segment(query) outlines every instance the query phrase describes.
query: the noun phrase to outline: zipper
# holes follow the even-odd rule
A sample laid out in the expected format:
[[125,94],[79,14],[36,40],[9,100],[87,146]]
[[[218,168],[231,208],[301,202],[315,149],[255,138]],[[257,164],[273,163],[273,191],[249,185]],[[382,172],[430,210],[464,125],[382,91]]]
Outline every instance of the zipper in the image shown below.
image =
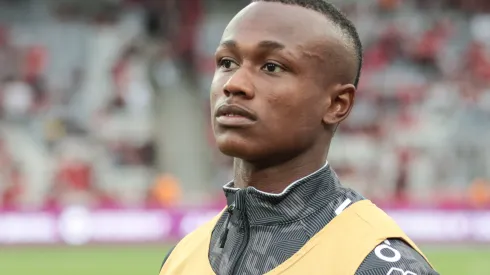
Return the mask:
[[245,213],[244,215],[244,222],[245,236],[244,240],[241,245],[239,250],[238,255],[239,255],[232,270],[232,275],[236,274],[238,267],[240,267],[242,263],[243,259],[243,256],[245,249],[248,245],[249,240],[250,236],[250,231],[249,224]]
[[235,208],[235,204],[233,202],[232,204],[228,206],[226,211],[228,212],[228,215],[225,221],[224,230],[223,234],[221,235],[220,242],[220,248],[224,248],[227,238],[229,230],[229,223],[233,214],[233,212]]

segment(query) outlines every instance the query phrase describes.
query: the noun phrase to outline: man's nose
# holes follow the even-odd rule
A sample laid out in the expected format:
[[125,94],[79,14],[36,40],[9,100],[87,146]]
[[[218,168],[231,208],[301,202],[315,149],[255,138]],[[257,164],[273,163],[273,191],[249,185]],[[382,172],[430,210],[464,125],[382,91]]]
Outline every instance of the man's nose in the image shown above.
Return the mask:
[[234,73],[228,80],[223,87],[223,92],[227,97],[232,96],[241,96],[250,99],[254,97],[254,87],[252,81],[252,77],[248,71],[243,68],[241,68],[234,72]]

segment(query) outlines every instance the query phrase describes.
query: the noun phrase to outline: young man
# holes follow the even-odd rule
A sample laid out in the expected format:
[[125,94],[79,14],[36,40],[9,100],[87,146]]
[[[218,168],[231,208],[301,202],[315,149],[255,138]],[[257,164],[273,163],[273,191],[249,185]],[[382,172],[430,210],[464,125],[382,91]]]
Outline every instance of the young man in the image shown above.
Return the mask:
[[256,0],[238,13],[226,27],[216,54],[216,71],[211,89],[211,107],[213,111],[213,127],[219,149],[225,154],[235,158],[234,180],[223,187],[228,203],[227,209],[210,222],[184,238],[171,252],[164,263],[160,274],[251,274],[416,275],[437,274],[415,245],[386,214],[353,190],[342,187],[335,173],[327,162],[329,146],[337,125],[347,117],[353,105],[362,62],[362,50],[358,35],[352,23],[330,4],[322,0]]

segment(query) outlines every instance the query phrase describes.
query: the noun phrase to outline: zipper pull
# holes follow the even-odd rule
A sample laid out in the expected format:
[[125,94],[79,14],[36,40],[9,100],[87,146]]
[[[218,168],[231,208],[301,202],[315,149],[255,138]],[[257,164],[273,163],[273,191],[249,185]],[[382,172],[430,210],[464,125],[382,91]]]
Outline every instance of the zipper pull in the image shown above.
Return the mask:
[[225,228],[223,233],[220,239],[220,248],[224,248],[227,237],[229,231],[228,226],[229,228],[229,223],[235,207],[234,203],[227,207],[227,209],[228,215],[225,221]]

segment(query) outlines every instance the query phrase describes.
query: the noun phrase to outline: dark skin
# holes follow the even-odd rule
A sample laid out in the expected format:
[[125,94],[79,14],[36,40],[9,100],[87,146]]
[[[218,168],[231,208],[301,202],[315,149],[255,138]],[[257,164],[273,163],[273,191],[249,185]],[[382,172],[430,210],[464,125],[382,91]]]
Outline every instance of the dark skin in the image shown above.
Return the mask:
[[[277,3],[257,2],[249,5],[234,17],[225,30],[216,53],[216,70],[211,89],[211,104],[213,127],[218,147],[225,154],[235,158],[234,171],[234,186],[240,188],[253,187],[265,192],[280,193],[292,182],[317,170],[325,164],[335,126],[347,117],[354,103],[356,88],[352,83],[355,77],[356,65],[352,50],[339,29],[322,14],[302,7]],[[251,114],[254,119],[248,120],[229,120],[233,123],[222,123],[216,112],[220,107],[228,104],[235,105]]]

